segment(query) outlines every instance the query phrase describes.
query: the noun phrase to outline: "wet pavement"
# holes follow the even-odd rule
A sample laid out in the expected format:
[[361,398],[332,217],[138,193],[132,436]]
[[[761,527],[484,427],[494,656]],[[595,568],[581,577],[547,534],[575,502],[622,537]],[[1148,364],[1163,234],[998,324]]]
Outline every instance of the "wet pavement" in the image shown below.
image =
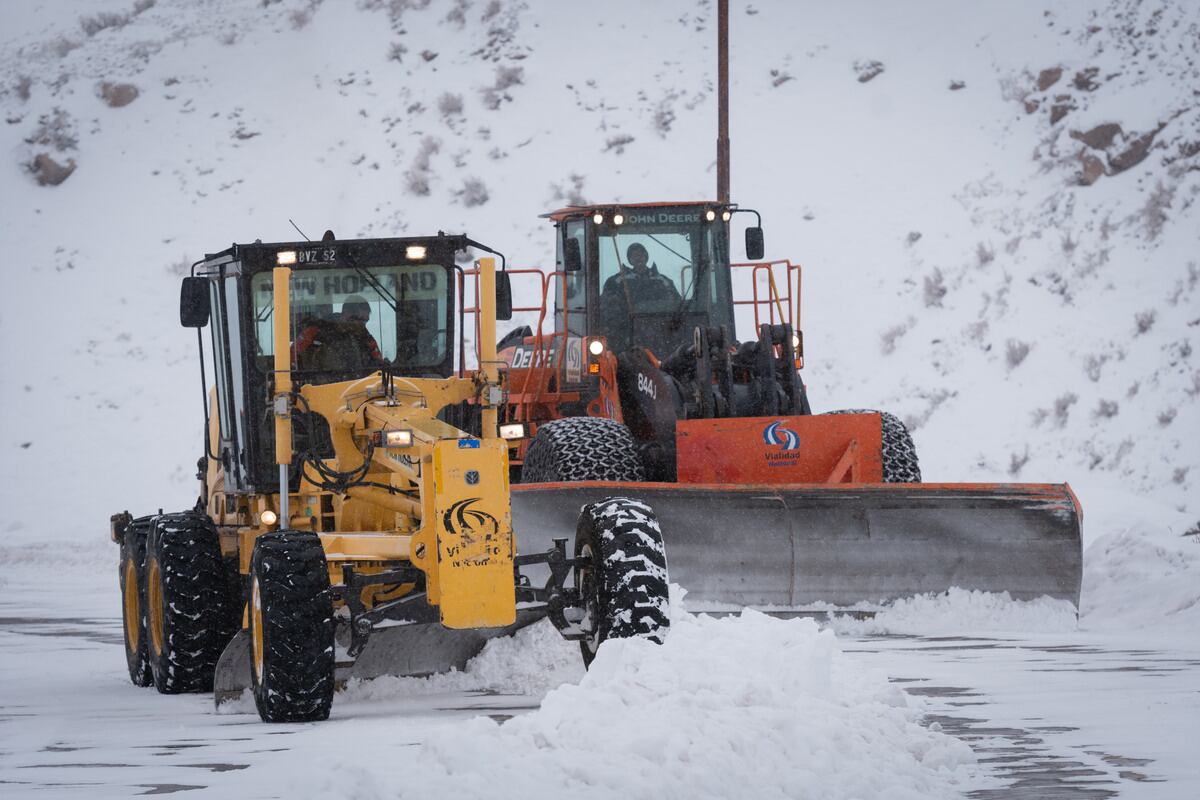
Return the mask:
[[[1130,796],[1189,797],[1193,782],[1171,785],[1148,733],[1136,749],[1118,743],[1139,737],[1111,720],[1097,699],[1136,696],[1157,707],[1188,705],[1200,712],[1195,686],[1200,670],[1200,648],[1184,651],[1121,647],[1077,633],[1018,638],[886,636],[842,638],[844,650],[879,670],[926,705],[925,722],[971,745],[988,775],[966,796],[983,800],[1017,799],[1082,800]],[[0,795],[93,798],[224,792],[241,775],[273,770],[273,759],[294,749],[318,750],[319,725],[268,726],[252,714],[215,714],[208,695],[162,696],[130,685],[124,673],[119,619],[102,617],[64,618],[18,615],[0,601],[0,681],[24,680],[28,691],[0,693]],[[501,723],[537,707],[540,697],[471,691],[335,705],[330,722],[350,744],[385,735],[390,747],[414,744],[430,728],[483,714]]]
[[98,798],[184,794],[244,795],[237,782],[240,775],[258,774],[253,795],[270,797],[256,789],[266,773],[283,771],[273,760],[285,755],[321,750],[315,742],[329,739],[328,726],[340,726],[345,746],[374,737],[402,745],[430,728],[482,715],[501,722],[538,707],[539,697],[481,692],[442,693],[363,703],[336,703],[329,723],[283,726],[263,724],[255,713],[216,714],[210,695],[161,696],[151,688],[133,687],[125,674],[122,632],[118,618],[67,618],[15,615],[4,600],[0,600],[0,757],[0,797]]
[[[1193,797],[1192,788],[1147,785],[1168,783],[1151,752],[1122,752],[1102,743],[1102,733],[1116,740],[1128,739],[1119,720],[1110,719],[1101,731],[1093,724],[1108,698],[1136,695],[1151,701],[1131,700],[1131,707],[1144,707],[1181,702],[1200,712],[1196,687],[1200,661],[1190,655],[1145,648],[1108,647],[1099,643],[1073,644],[1046,643],[1046,639],[1083,637],[1088,634],[1056,634],[1037,637],[1037,641],[1015,638],[887,636],[857,638],[845,643],[845,650],[889,671],[890,679],[928,704],[924,722],[966,742],[989,771],[992,786],[971,791],[966,796],[983,800],[1093,800],[1126,796]],[[954,683],[932,678],[921,672],[956,676]],[[976,685],[964,685],[963,678],[980,677]],[[1186,783],[1193,788],[1200,779],[1197,773]],[[1193,717],[1191,733],[1200,733],[1200,726]],[[1188,719],[1186,710],[1176,717]]]

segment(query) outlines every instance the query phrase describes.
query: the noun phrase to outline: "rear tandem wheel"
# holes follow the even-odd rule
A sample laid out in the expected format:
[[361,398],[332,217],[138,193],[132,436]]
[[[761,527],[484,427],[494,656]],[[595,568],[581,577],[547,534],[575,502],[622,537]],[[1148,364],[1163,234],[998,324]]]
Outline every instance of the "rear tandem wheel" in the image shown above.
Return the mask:
[[239,608],[232,608],[217,532],[208,516],[195,512],[160,515],[152,519],[146,549],[145,596],[148,653],[154,684],[160,693],[206,692],[212,690],[215,665],[223,649],[236,631]]
[[145,558],[149,519],[143,518],[131,522],[125,532],[120,549],[119,575],[122,598],[122,610],[124,641],[128,672],[134,686],[144,687],[152,685],[153,681],[148,651],[145,594]]

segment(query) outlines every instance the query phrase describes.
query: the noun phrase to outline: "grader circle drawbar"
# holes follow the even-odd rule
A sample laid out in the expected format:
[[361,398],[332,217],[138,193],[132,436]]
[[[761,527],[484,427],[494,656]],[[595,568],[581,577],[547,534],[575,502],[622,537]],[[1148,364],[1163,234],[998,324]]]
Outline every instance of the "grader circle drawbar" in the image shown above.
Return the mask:
[[[111,517],[111,537],[121,545],[119,570],[127,661],[131,682],[169,693],[214,690],[218,704],[250,689],[263,721],[324,720],[339,680],[385,674],[422,675],[462,666],[490,639],[547,616],[589,663],[604,639],[637,636],[661,642],[668,628],[666,563],[660,528],[650,507],[635,499],[605,495],[584,505],[541,551],[517,548],[511,510],[507,443],[498,436],[497,417],[508,393],[495,351],[495,318],[511,316],[508,274],[483,257],[471,271],[477,282],[477,366],[468,363],[463,340],[463,270],[455,258],[469,249],[495,252],[463,235],[338,241],[328,232],[322,241],[235,245],[198,262],[181,289],[181,323],[197,329],[204,376],[203,327],[209,327],[215,377],[206,399],[200,499],[192,510],[134,517],[126,511]],[[550,579],[535,585],[522,572],[532,567],[548,570]],[[638,555],[636,575],[630,575],[629,552]],[[567,536],[575,531],[575,550],[567,551]]]

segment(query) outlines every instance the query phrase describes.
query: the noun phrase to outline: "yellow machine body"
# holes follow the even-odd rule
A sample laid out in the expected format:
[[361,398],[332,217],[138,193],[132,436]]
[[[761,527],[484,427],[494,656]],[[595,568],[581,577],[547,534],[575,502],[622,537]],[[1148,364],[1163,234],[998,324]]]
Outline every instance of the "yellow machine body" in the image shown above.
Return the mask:
[[[335,457],[324,462],[341,473],[360,469],[371,453],[361,484],[337,493],[324,490],[303,473],[297,490],[287,495],[287,520],[280,493],[227,494],[220,461],[207,459],[208,513],[221,531],[223,552],[238,559],[240,571],[248,575],[256,537],[282,527],[319,533],[333,584],[339,584],[345,564],[364,574],[410,565],[424,572],[426,601],[437,606],[442,625],[456,629],[506,627],[517,619],[513,565],[515,547],[509,495],[507,445],[496,436],[495,406],[504,395],[493,352],[478,370],[464,378],[385,378],[381,372],[352,381],[301,386],[297,393],[305,408],[322,416],[328,424]],[[475,437],[437,418],[438,409],[467,401],[483,405],[483,437]],[[275,341],[288,341],[290,269],[274,269]],[[292,462],[292,403],[280,404],[275,409],[277,462]],[[362,600],[366,608],[401,597],[417,588],[413,583],[365,588]],[[481,293],[481,340],[495,342],[494,291]],[[276,347],[276,395],[286,397],[292,388],[287,347]],[[372,436],[385,436],[387,431],[408,431],[412,442],[404,447],[368,446]],[[215,452],[220,437],[215,388],[211,397],[210,444]],[[494,280],[495,261],[480,259],[480,275]]]

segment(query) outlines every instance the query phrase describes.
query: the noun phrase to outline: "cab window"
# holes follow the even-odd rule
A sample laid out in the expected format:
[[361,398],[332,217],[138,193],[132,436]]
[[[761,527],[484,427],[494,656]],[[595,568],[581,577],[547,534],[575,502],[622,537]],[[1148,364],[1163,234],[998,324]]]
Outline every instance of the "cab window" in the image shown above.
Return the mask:
[[[436,263],[379,267],[297,270],[292,273],[290,300],[291,365],[299,381],[321,383],[364,375],[387,365],[403,373],[419,373],[436,369],[447,358],[448,338],[449,271]],[[254,329],[258,356],[266,360],[274,354],[273,281],[270,272],[256,275],[253,286]]]

